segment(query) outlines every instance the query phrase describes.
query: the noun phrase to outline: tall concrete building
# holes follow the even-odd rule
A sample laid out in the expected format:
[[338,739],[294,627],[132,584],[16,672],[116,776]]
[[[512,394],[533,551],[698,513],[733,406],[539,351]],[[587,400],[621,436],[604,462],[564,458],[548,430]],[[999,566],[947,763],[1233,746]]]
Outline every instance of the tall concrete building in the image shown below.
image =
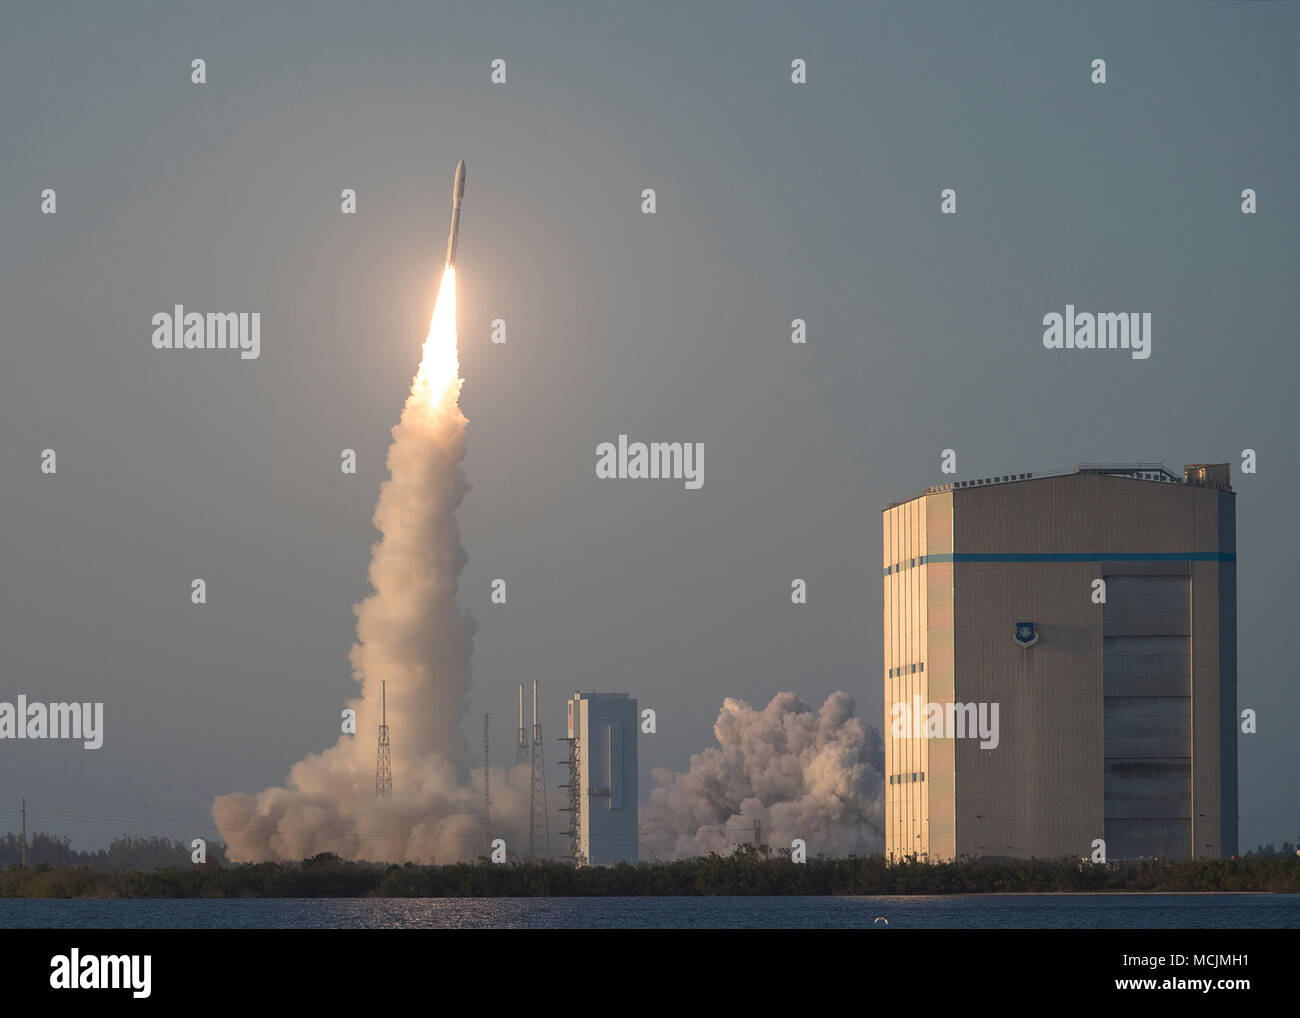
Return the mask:
[[[1091,857],[1095,840],[1104,839],[1107,858],[1220,858],[1237,853],[1236,603],[1235,502],[1227,464],[1195,464],[1178,477],[1161,466],[1083,466],[1050,474],[1020,474],[932,487],[883,511],[883,604],[887,857],[939,860],[967,857]],[[981,720],[996,723],[996,738],[970,737]]]
[[638,861],[638,787],[637,738],[639,727],[638,702],[624,693],[575,693],[568,703],[568,736],[571,746],[569,797],[572,853],[578,863],[597,864]]

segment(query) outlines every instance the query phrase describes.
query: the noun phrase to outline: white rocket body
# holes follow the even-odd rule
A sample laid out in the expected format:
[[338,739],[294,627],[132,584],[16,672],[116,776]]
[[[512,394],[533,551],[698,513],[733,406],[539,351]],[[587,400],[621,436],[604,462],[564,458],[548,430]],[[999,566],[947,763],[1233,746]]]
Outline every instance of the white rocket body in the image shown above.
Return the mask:
[[454,266],[456,261],[461,209],[462,205],[465,185],[466,173],[465,162],[460,160],[456,169],[453,181],[453,195],[452,216],[445,263],[449,267]]

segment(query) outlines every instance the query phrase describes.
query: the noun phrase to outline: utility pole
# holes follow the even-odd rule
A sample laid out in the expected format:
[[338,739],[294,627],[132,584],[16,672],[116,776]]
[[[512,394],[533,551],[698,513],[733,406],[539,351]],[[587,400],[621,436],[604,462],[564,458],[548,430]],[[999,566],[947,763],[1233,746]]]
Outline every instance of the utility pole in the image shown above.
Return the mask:
[[491,841],[490,808],[489,770],[489,723],[490,715],[486,713],[483,715],[484,727],[484,775],[483,779],[484,787],[483,830],[484,855],[490,859],[492,850]]
[[21,852],[22,864],[22,868],[26,868],[27,862],[26,817],[26,806],[25,797],[21,799],[22,829],[22,848]]

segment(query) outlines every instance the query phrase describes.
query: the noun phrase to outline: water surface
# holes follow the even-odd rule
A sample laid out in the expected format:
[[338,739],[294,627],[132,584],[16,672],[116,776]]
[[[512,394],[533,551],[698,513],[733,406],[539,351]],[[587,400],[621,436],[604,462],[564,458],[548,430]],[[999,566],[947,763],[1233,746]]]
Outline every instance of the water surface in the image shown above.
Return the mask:
[[94,899],[54,900],[0,899],[0,928],[315,928],[730,929],[887,928],[919,928],[1057,929],[1062,928],[1300,928],[1300,895],[1244,894],[1014,894],[1002,895],[840,897],[498,898],[235,899],[133,900]]

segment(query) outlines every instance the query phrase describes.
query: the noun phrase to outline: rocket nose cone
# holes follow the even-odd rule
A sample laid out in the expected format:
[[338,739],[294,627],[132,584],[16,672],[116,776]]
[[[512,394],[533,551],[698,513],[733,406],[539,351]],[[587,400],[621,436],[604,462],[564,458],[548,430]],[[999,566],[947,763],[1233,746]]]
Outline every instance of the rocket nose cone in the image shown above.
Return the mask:
[[464,160],[459,160],[454,176],[453,189],[456,197],[463,197],[465,183],[466,171]]

